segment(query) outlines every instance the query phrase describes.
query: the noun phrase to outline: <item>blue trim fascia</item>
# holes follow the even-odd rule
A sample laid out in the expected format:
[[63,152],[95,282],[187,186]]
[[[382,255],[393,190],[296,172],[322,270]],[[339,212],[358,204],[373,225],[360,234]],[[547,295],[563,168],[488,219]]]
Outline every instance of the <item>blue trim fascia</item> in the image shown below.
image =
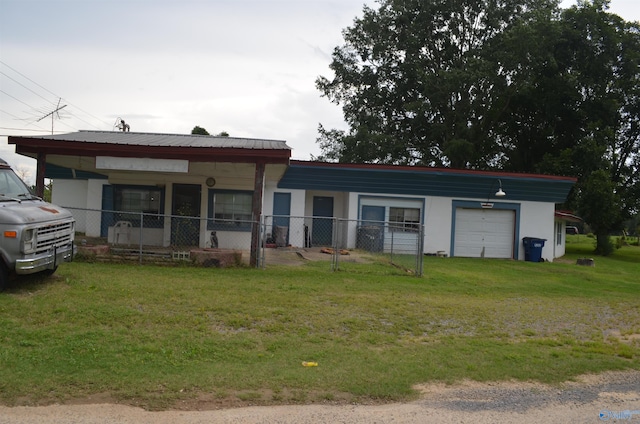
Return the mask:
[[45,178],[52,179],[68,179],[72,180],[75,179],[79,180],[98,179],[108,179],[107,175],[86,171],[69,168],[47,163],[45,167]]
[[408,195],[424,197],[429,196],[461,198],[491,198],[497,189],[499,179],[509,200],[520,201],[534,201],[560,203],[564,202],[574,184],[572,180],[541,177],[537,178],[527,175],[520,177],[511,174],[503,176],[476,174],[468,174],[420,170],[412,172],[407,170],[349,168],[338,168],[290,165],[279,182],[278,188],[291,189]]
[[[512,210],[516,212],[515,221],[513,248],[514,256],[513,260],[518,260],[519,256],[520,234],[519,230],[520,226],[521,204],[517,203],[499,202],[492,202],[494,206],[490,209],[507,210]],[[455,257],[455,249],[454,251],[455,241],[456,215],[456,211],[458,207],[470,209],[483,209],[481,205],[483,202],[476,201],[456,200],[452,200],[451,224],[450,245],[450,256]]]

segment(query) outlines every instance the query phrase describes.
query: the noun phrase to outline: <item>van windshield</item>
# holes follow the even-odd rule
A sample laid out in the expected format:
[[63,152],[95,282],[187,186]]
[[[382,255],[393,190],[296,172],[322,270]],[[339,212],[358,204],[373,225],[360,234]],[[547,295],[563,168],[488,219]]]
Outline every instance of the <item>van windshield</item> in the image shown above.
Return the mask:
[[10,200],[13,198],[23,199],[32,197],[31,193],[27,187],[19,177],[10,169],[0,169],[0,201],[5,201]]

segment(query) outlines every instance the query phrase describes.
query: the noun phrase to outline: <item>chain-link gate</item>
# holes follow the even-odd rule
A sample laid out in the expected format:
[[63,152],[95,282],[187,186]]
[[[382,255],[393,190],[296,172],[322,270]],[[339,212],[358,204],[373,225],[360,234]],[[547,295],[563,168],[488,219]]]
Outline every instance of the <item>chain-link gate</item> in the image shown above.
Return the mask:
[[265,254],[267,248],[279,249],[283,248],[305,250],[319,249],[331,255],[331,270],[340,270],[343,254],[351,251],[365,253],[374,258],[385,260],[418,276],[422,275],[423,267],[424,227],[416,224],[410,228],[387,222],[382,222],[342,219],[331,217],[300,217],[271,215],[263,217],[260,262],[262,268],[269,264]]

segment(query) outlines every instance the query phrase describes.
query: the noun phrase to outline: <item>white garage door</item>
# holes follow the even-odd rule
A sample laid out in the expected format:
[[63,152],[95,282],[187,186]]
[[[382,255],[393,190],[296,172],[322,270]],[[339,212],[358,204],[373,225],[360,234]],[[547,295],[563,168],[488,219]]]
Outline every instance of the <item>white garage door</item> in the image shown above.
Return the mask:
[[465,257],[512,258],[513,254],[515,219],[515,210],[474,209],[456,208],[454,251],[454,256]]

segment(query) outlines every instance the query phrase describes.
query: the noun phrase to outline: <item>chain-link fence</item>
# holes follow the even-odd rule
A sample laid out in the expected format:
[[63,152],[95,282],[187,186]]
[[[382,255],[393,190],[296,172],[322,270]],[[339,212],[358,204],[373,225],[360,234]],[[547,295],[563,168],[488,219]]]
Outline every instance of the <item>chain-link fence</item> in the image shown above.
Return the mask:
[[[328,261],[332,270],[345,269],[352,263],[378,261],[389,263],[415,275],[422,275],[423,243],[424,234],[422,225],[410,225],[387,222],[350,220],[326,217],[265,216],[261,223],[237,220],[225,220],[197,217],[88,209],[68,207],[76,219],[76,241],[80,252],[88,255],[99,254],[142,261],[173,260],[191,260],[205,265],[218,266],[250,263],[250,257],[256,257],[256,265],[264,267],[277,263],[286,263],[283,259],[287,253],[294,253],[300,257]],[[252,244],[252,233],[260,238]]]
[[249,221],[212,219],[186,216],[127,212],[108,210],[100,210],[66,207],[76,218],[76,240],[80,253],[91,255],[98,252],[102,255],[118,256],[122,258],[136,259],[142,262],[146,260],[191,260],[211,265],[225,265],[230,261],[235,264],[250,262],[251,232],[260,223]]
[[320,251],[330,256],[332,270],[344,269],[344,265],[356,262],[352,257],[358,257],[362,262],[371,261],[382,261],[390,263],[415,275],[423,275],[423,249],[424,231],[423,226],[414,224],[410,226],[387,222],[352,220],[324,217],[264,216],[262,224],[262,242],[261,263],[263,267],[269,265],[269,258],[275,256],[266,254],[269,249],[278,249],[282,248],[293,249],[302,254]]

